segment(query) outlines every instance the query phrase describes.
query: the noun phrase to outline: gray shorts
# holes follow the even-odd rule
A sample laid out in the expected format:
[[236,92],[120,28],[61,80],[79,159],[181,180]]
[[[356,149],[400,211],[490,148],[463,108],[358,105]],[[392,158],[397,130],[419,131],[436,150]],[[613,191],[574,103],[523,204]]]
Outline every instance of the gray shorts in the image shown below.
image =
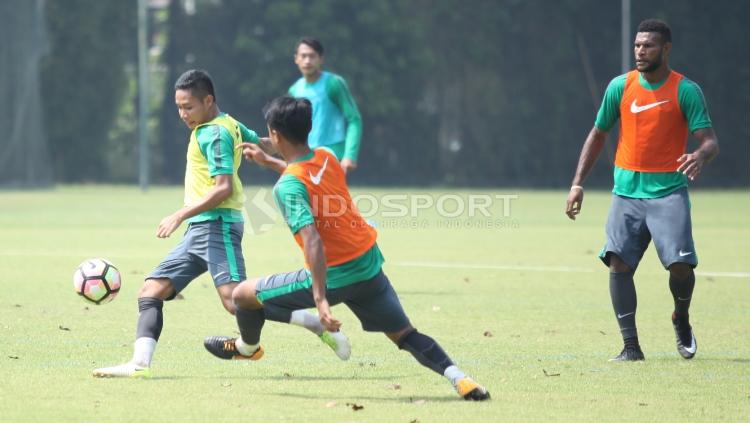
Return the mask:
[[666,196],[652,199],[638,199],[614,195],[606,226],[606,243],[599,256],[608,267],[610,254],[617,254],[626,265],[636,270],[642,257],[652,239],[662,264],[666,268],[675,263],[686,263],[694,267],[699,263],[693,241],[689,199],[687,188],[682,188]]
[[155,279],[166,278],[170,280],[175,292],[171,299],[182,290],[193,280],[208,270],[213,279],[215,287],[232,282],[240,282],[246,279],[244,260],[241,245],[244,229],[242,221],[230,223],[221,220],[192,223],[189,224],[183,238],[180,242],[146,279]]
[[[378,332],[397,332],[409,326],[410,322],[403,309],[396,293],[385,274],[380,270],[373,278],[341,287],[327,290],[326,295],[330,306],[343,303],[356,315],[365,331]],[[315,307],[312,291],[312,278],[306,268],[298,271],[272,275],[260,279],[256,286],[257,297],[263,304],[266,318],[288,324],[292,311]]]

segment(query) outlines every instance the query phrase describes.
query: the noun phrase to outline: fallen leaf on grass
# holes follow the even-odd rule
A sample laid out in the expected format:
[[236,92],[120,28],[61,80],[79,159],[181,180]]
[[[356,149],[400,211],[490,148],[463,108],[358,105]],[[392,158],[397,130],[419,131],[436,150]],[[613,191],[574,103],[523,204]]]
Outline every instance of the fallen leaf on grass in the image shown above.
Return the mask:
[[648,406],[648,404],[646,403],[638,403],[639,406]]
[[599,329],[599,333],[603,335],[607,335],[606,334],[604,331],[600,330]]
[[411,423],[419,423],[419,420],[415,419],[414,419],[409,422]]
[[9,354],[8,358],[16,360],[20,359],[19,358],[19,356],[10,356]]
[[465,278],[463,279],[465,283],[469,283],[470,281],[471,280],[467,277],[463,277]]
[[549,373],[544,369],[543,368],[543,372],[545,376],[550,377],[560,376],[560,373]]
[[23,307],[22,306],[21,304],[15,304],[14,307],[19,308]]
[[413,404],[418,405],[422,405],[426,403],[426,400],[422,399],[414,401],[412,401]]
[[357,403],[346,403],[347,406],[351,407],[353,411],[358,411],[364,409],[364,406],[356,404]]
[[492,332],[488,330],[489,331],[485,331],[483,335],[486,337],[493,337],[493,333]]
[[399,390],[401,389],[401,385],[399,384],[392,384],[387,386],[389,387],[387,388],[395,390]]
[[59,325],[59,329],[65,331],[70,331],[70,328],[62,326],[63,325]]
[[285,377],[290,378],[293,376],[289,373],[286,373],[286,372],[282,375]]
[[327,408],[332,408],[338,405],[337,401],[330,401],[325,404],[326,409]]

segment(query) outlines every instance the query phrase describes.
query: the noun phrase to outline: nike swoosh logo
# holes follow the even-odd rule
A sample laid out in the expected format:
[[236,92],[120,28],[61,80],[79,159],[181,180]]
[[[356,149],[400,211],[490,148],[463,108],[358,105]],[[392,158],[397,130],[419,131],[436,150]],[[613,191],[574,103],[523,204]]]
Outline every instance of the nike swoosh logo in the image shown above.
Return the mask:
[[697,347],[695,338],[691,333],[691,344],[690,348],[687,348],[686,346],[685,350],[691,354],[695,354]]
[[661,101],[644,105],[640,106],[637,105],[637,101],[633,99],[632,105],[631,103],[630,111],[635,114],[639,113],[646,110],[656,107],[669,101],[670,100]]
[[687,301],[691,299],[691,297],[686,298],[682,298],[678,296],[677,299],[680,301]]
[[310,178],[313,184],[318,185],[320,184],[322,176],[327,166],[328,161],[328,157],[326,157],[326,158],[323,165],[316,175],[314,175],[310,172],[309,171]]
[[618,313],[617,316],[618,320],[619,319],[626,317],[635,313],[636,312],[629,312],[631,313],[622,314],[622,315]]
[[693,252],[685,252],[681,250],[678,253],[680,257],[688,256],[689,255],[693,254]]

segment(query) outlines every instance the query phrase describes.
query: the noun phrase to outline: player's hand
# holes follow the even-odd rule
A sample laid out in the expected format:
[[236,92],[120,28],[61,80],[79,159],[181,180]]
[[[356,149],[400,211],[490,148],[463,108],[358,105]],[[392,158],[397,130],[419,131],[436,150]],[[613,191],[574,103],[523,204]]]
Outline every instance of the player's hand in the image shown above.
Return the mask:
[[584,195],[582,188],[578,187],[572,187],[567,198],[567,201],[565,213],[571,220],[575,220],[577,215],[580,213]]
[[677,159],[681,164],[676,171],[681,172],[688,177],[691,181],[696,179],[700,173],[706,161],[704,156],[697,152],[688,154],[684,154]]
[[156,234],[158,238],[167,238],[180,226],[184,219],[181,211],[178,211],[162,219],[157,229],[157,234]]
[[264,152],[260,146],[252,143],[241,143],[235,148],[242,149],[242,153],[246,160],[251,160],[257,163],[262,166],[266,166],[269,162],[270,157]]
[[324,300],[317,304],[318,314],[319,312],[319,318],[321,323],[327,331],[332,332],[337,332],[342,325],[340,321],[333,317],[327,300]]
[[345,175],[351,171],[356,169],[358,164],[354,161],[350,159],[344,158],[340,163],[341,166],[344,171]]

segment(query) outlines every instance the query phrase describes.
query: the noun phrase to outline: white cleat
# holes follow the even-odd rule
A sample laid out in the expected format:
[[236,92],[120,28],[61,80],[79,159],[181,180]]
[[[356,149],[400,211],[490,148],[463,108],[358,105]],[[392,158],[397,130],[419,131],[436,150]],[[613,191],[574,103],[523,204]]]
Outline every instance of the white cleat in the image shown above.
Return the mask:
[[105,378],[125,377],[130,378],[146,378],[150,377],[150,369],[130,362],[125,364],[109,367],[96,369],[92,372],[94,377]]
[[334,332],[324,331],[319,337],[324,343],[330,347],[341,360],[345,361],[349,359],[351,354],[351,346],[348,338],[341,330]]

